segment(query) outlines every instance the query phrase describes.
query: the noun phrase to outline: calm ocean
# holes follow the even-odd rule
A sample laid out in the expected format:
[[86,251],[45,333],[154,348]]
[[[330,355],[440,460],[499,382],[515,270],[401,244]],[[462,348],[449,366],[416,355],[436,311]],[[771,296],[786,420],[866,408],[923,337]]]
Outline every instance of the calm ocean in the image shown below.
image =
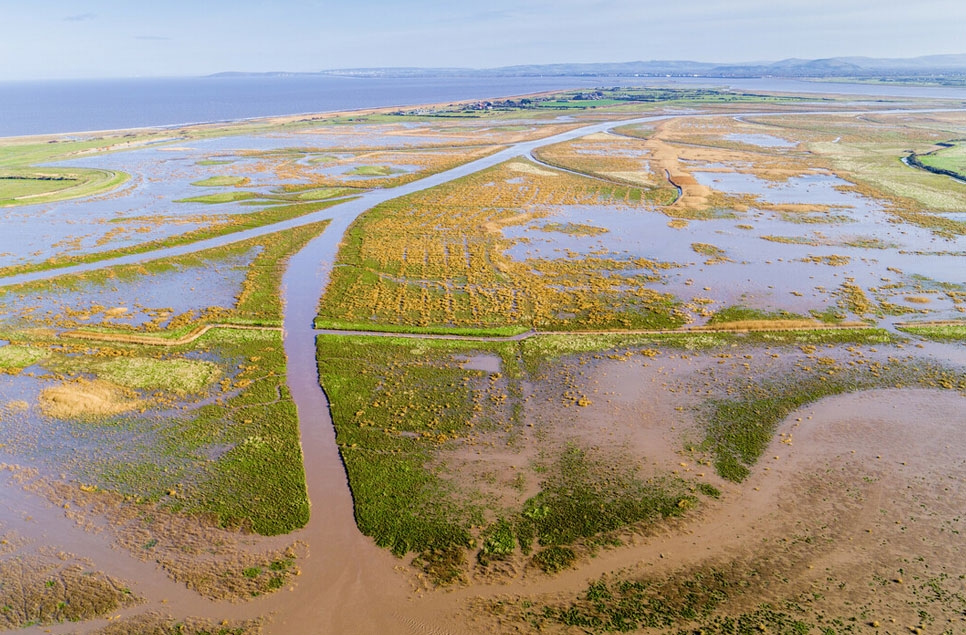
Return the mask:
[[450,78],[384,79],[306,76],[249,77],[226,77],[20,82],[0,83],[0,137],[172,125],[231,120],[259,117],[389,106],[401,106],[472,99],[497,98],[556,89],[597,86],[602,79],[585,77],[521,78]]
[[863,96],[879,95],[966,98],[965,89],[829,84],[773,79],[646,78],[626,77],[548,77],[379,79],[296,75],[292,76],[259,76],[24,82],[0,82],[0,137],[172,125],[386,106],[404,106],[461,100],[498,98],[550,90],[585,87],[654,85],[677,86],[725,86],[754,91],[832,92]]

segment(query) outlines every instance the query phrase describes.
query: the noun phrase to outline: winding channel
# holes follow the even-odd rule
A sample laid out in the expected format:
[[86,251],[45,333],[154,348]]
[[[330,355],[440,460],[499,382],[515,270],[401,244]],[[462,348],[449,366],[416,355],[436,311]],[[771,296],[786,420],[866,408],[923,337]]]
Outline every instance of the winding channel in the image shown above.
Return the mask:
[[[359,215],[384,202],[458,179],[514,158],[531,158],[534,149],[623,126],[684,117],[705,117],[722,115],[689,113],[645,117],[587,125],[541,139],[517,143],[488,156],[390,190],[373,190],[356,198],[300,218],[185,245],[105,261],[0,278],[0,286],[9,285],[197,252],[323,220],[331,220],[324,232],[291,258],[282,279],[284,307],[283,328],[288,386],[298,412],[311,515],[307,526],[284,537],[288,541],[300,541],[308,546],[308,554],[295,587],[241,605],[207,601],[187,601],[185,588],[177,593],[172,582],[162,591],[174,600],[169,608],[207,618],[271,616],[266,633],[443,633],[425,602],[420,605],[410,601],[415,592],[404,576],[393,574],[401,562],[358,531],[354,520],[352,499],[338,448],[325,394],[319,384],[316,357],[314,318],[346,230]],[[107,573],[143,575],[145,567],[118,564],[131,559],[115,553],[102,563],[112,565]],[[740,116],[817,115],[818,111],[745,113]],[[879,112],[936,112],[956,109],[874,111]],[[43,632],[65,632],[55,624]],[[103,620],[95,620],[86,626],[103,626]],[[154,578],[168,578],[158,570]],[[834,114],[858,114],[842,110]]]

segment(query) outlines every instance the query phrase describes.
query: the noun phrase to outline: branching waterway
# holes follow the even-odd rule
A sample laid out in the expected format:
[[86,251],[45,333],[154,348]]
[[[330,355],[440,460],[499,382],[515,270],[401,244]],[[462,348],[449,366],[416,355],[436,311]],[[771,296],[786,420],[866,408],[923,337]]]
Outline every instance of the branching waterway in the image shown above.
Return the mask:
[[[516,157],[530,157],[534,149],[622,126],[652,122],[682,116],[702,116],[692,114],[655,116],[592,124],[534,141],[520,142],[486,157],[396,188],[371,191],[351,200],[296,219],[181,246],[89,264],[0,278],[2,286],[197,252],[331,218],[326,231],[291,258],[283,278],[284,317],[283,324],[289,390],[298,410],[311,514],[309,524],[285,538],[307,545],[308,554],[295,587],[240,606],[199,600],[185,607],[193,615],[210,618],[255,616],[273,613],[266,632],[291,634],[306,633],[439,632],[433,625],[423,623],[409,599],[413,592],[404,576],[392,575],[399,561],[359,532],[354,521],[353,502],[335,440],[326,397],[319,384],[313,322],[344,234],[356,217],[382,203],[464,177]],[[117,562],[127,557],[112,553],[94,564],[112,575],[143,575],[142,566],[125,566]],[[160,571],[155,572],[161,594],[173,593],[168,582]],[[103,552],[103,537],[98,537],[95,558]],[[48,632],[64,632],[67,627],[52,626]],[[178,603],[186,593],[168,596]],[[746,113],[742,116],[772,115],[777,113]],[[813,111],[805,113],[779,113],[784,116],[798,114],[821,114]],[[78,540],[78,548],[83,548],[90,539]]]

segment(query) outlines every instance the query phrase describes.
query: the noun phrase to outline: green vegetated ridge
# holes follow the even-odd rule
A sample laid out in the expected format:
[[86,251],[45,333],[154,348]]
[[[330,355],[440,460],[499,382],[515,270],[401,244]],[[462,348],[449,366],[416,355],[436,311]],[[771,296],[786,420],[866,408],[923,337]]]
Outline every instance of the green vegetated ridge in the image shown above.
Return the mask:
[[0,145],[0,207],[46,203],[103,193],[121,185],[129,179],[129,175],[122,172],[95,168],[35,166],[73,158],[83,154],[107,151],[119,145],[141,142],[154,135],[140,135],[132,134],[123,139],[118,138],[110,140],[98,137],[80,140],[52,139],[37,140],[29,138],[5,140]]
[[19,205],[47,203],[92,195],[111,190],[127,181],[129,177],[126,173],[90,168],[58,169],[54,168],[5,170],[0,167],[0,207]]
[[[851,582],[826,575],[811,583],[807,592],[786,591],[783,586],[791,569],[811,568],[816,546],[808,536],[786,541],[757,555],[678,570],[662,576],[617,574],[604,576],[590,582],[578,596],[569,600],[509,598],[490,600],[483,605],[489,612],[537,632],[563,627],[583,633],[643,632],[682,635],[749,635],[760,633],[792,635],[887,632],[898,620],[881,617],[881,609],[872,601],[847,601],[842,608],[820,606],[824,599],[839,597]],[[937,604],[953,615],[966,608],[966,601],[955,575],[930,573],[926,566],[923,575],[915,575],[908,585],[913,598],[908,604],[918,609],[920,624],[941,625],[932,613]],[[900,576],[891,580],[872,572],[867,583],[873,589],[904,582]],[[907,632],[926,632],[925,627],[902,627]],[[956,632],[948,627],[943,633]],[[774,577],[767,572],[780,572]]]
[[935,173],[952,177],[961,180],[966,180],[966,144],[961,140],[937,143],[941,148],[924,154],[912,153],[907,159],[909,163]]

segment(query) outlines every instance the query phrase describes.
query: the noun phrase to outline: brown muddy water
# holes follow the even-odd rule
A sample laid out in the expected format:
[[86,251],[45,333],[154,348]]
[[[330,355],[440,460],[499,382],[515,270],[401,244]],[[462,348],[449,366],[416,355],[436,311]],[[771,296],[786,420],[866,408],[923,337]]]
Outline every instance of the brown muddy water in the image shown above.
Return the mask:
[[[525,143],[463,166],[390,191],[375,191],[324,212],[333,221],[323,234],[290,260],[283,282],[285,305],[284,327],[290,391],[299,411],[308,487],[313,510],[307,527],[279,539],[258,540],[243,548],[256,551],[296,541],[307,546],[308,555],[294,592],[286,590],[240,605],[206,600],[170,580],[160,568],[141,565],[138,560],[120,551],[103,551],[114,543],[103,527],[96,534],[104,545],[93,549],[86,529],[63,516],[56,506],[27,494],[35,505],[57,521],[44,524],[44,532],[36,537],[42,544],[91,557],[92,566],[118,577],[118,570],[139,581],[130,588],[137,595],[150,599],[148,607],[183,615],[216,619],[237,619],[272,615],[270,632],[293,633],[367,633],[379,630],[397,631],[403,623],[425,633],[418,619],[408,615],[407,597],[412,588],[405,577],[393,574],[401,562],[360,534],[356,528],[345,473],[334,440],[334,432],[318,379],[315,357],[313,319],[340,241],[348,225],[359,214],[381,202],[460,177],[530,151],[534,147],[614,126],[609,122],[558,135],[542,141]],[[277,231],[293,223],[289,222],[178,248],[160,250],[148,256],[126,257],[107,262],[3,279],[6,284],[48,278],[66,272],[90,271],[114,264],[126,264],[191,252]],[[105,624],[104,620],[94,620],[83,625],[65,624],[29,629],[38,632],[92,632]],[[315,214],[296,220],[293,226],[319,220]],[[123,612],[128,615],[145,610],[143,606]],[[15,516],[20,504],[8,509]]]
[[[110,528],[94,515],[78,520],[45,499],[40,478],[13,468],[0,474],[0,530],[25,537],[24,550],[51,547],[89,559],[91,568],[122,580],[147,603],[111,614],[123,617],[149,610],[221,620],[268,616],[267,633],[421,633],[514,632],[523,625],[488,613],[484,601],[497,597],[532,597],[550,601],[581,592],[591,579],[618,569],[650,574],[671,572],[716,557],[743,557],[795,525],[826,517],[835,531],[829,547],[794,560],[795,583],[806,586],[818,579],[806,562],[829,576],[862,582],[858,567],[869,563],[885,577],[917,554],[949,571],[966,571],[963,553],[940,531],[965,505],[966,398],[956,393],[922,390],[882,390],[825,399],[790,415],[748,481],[740,486],[720,482],[724,497],[664,533],[628,540],[625,548],[604,551],[578,569],[555,576],[523,575],[450,591],[432,591],[400,561],[359,533],[325,398],[318,384],[312,321],[341,239],[352,219],[379,202],[450,180],[530,151],[533,147],[621,125],[610,121],[539,142],[521,144],[488,158],[389,192],[376,192],[324,212],[334,220],[325,233],[291,259],[283,281],[286,306],[284,321],[289,387],[298,409],[312,514],[307,527],[277,539],[250,539],[241,549],[260,550],[299,541],[306,553],[293,586],[243,604],[209,601],[168,578],[157,566],[117,549]],[[666,390],[680,388],[685,376],[718,363],[711,356],[675,357],[645,364],[597,364],[579,381],[595,390],[593,407],[569,410],[547,432],[607,444],[646,456],[655,469],[699,470],[678,454],[682,439],[695,432],[693,419],[681,409],[696,397]],[[863,483],[857,497],[829,506],[838,493],[816,481],[824,471],[835,475],[827,483]],[[32,627],[21,632],[92,632],[109,622],[100,618],[87,623]],[[961,364],[962,346],[929,344],[924,354]],[[916,515],[924,528],[919,537],[896,531],[894,520]],[[909,623],[914,617],[902,601],[886,598],[880,608]],[[278,230],[277,226],[193,246],[192,251]],[[493,372],[494,357],[467,358],[464,367]],[[931,516],[918,511],[923,504],[936,513]],[[924,535],[928,546],[913,544]],[[791,433],[795,444],[781,442]]]

